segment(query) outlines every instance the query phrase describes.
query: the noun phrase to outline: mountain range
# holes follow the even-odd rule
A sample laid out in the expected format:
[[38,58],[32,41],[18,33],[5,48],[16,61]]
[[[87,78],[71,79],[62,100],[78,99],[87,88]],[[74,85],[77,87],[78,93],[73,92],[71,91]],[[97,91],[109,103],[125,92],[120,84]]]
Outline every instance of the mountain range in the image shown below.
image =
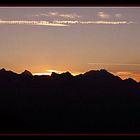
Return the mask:
[[68,72],[58,74],[54,72],[50,76],[46,75],[37,76],[26,70],[20,74],[15,73],[11,71],[4,70],[4,68],[0,70],[0,113],[1,111],[0,120],[0,133],[59,133],[140,133],[140,83],[135,81],[131,78],[123,80],[121,78],[110,73],[104,69],[98,70],[92,70],[79,75],[75,76]]

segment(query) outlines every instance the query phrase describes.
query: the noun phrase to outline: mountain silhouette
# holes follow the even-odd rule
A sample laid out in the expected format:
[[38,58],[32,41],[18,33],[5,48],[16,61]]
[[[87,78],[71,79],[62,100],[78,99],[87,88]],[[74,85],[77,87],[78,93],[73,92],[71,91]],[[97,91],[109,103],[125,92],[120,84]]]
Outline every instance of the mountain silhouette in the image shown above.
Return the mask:
[[52,72],[51,76],[43,75],[39,76],[37,75],[33,75],[30,71],[26,70],[20,74],[15,73],[11,71],[7,71],[4,68],[0,70],[0,109],[1,113],[0,118],[0,133],[140,133],[140,83],[130,78],[123,80],[121,78],[110,73],[106,69],[97,70],[93,70],[74,76],[70,72],[65,72],[60,74]]
[[20,74],[25,75],[32,76],[32,73],[30,71],[26,70]]
[[110,80],[111,82],[111,80],[115,81],[116,80],[121,80],[121,78],[117,76],[115,76],[104,69],[100,69],[102,70],[93,70],[89,71],[84,74],[84,77],[87,77],[89,79],[96,80],[100,81],[99,80],[103,81],[101,80],[105,81],[103,80],[107,81]]
[[61,77],[68,78],[69,78],[73,77],[71,73],[69,72],[65,72],[61,74]]
[[5,72],[6,71],[3,67],[0,71],[1,72]]

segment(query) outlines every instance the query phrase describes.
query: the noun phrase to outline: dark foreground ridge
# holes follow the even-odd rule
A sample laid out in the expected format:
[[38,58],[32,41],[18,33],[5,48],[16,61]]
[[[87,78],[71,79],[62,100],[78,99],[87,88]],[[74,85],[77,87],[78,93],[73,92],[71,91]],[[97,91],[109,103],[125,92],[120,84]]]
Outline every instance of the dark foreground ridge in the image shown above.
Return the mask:
[[11,71],[7,71],[1,68],[0,73],[0,133],[140,133],[140,84],[131,78],[124,80],[110,73],[105,70],[91,71],[75,76],[72,75],[68,72],[60,74],[54,73],[50,76],[45,75],[39,76],[33,76],[32,73],[26,70],[22,74],[17,74]]

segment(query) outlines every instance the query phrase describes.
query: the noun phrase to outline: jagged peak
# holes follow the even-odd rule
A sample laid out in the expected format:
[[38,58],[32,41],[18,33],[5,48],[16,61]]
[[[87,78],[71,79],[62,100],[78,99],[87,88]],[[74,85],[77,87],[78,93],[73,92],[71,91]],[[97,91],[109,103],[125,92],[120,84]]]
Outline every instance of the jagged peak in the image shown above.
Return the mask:
[[25,75],[32,75],[32,73],[30,71],[26,70],[20,74]]
[[123,81],[127,81],[133,83],[137,83],[137,81],[135,81],[135,80],[131,78],[128,78]]
[[101,72],[108,73],[110,73],[105,69],[100,69],[99,71]]
[[[116,76],[109,72],[105,69],[101,69],[99,70],[92,70],[88,71],[83,74],[80,74],[75,77],[81,77],[94,78],[92,77],[99,78],[97,77],[102,78],[109,79],[107,78],[114,79],[122,80],[119,76]],[[64,72],[60,74],[55,72],[52,72],[51,77],[57,77],[55,78],[59,77],[58,78],[60,77],[65,78],[69,78],[74,77],[71,73],[67,71],[68,72]],[[1,74],[5,74],[4,75],[8,73],[9,74],[18,74],[14,72],[8,70],[8,72],[5,68],[1,68],[3,69],[0,69]],[[140,82],[138,82],[135,80],[131,78],[130,78],[123,80],[123,81],[127,83],[127,82],[130,83],[140,84]],[[25,72],[23,72],[19,75],[23,75],[32,76],[32,73],[30,71],[26,70],[23,71]]]
[[117,80],[121,80],[121,78],[117,76],[116,76],[104,69],[100,69],[102,70],[91,70],[83,74],[85,75],[82,76],[89,78],[97,78],[109,80],[114,80],[112,79]]
[[73,75],[69,72],[65,72],[60,74],[58,73],[52,72],[51,77],[63,77],[64,78],[73,77]]
[[59,76],[59,74],[54,72],[52,72],[51,75],[51,77],[55,76]]
[[84,73],[84,75],[86,75],[94,73],[98,71],[99,70],[91,70]]
[[5,72],[7,70],[3,68],[1,69],[0,70],[1,71]]
[[100,70],[91,70],[83,74],[86,75],[91,75],[97,73],[99,73],[109,74],[113,75],[107,71],[108,70],[102,69]]
[[72,74],[69,72],[63,72],[65,73],[61,73],[61,75],[66,76],[72,77]]
[[3,75],[9,75],[7,76],[12,75],[16,75],[18,74],[10,70],[5,70],[7,69],[3,68],[1,70],[0,68],[0,73]]

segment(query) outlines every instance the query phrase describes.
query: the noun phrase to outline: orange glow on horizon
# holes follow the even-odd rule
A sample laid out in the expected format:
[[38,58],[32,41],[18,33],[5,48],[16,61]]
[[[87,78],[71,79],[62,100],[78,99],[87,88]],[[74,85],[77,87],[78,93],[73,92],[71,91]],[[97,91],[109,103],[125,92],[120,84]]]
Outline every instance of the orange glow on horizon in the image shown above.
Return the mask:
[[[52,73],[53,72],[60,74],[65,72],[67,71],[61,71],[49,69],[50,70],[44,70],[47,72],[34,73],[32,74],[35,75],[49,75],[49,77]],[[69,72],[74,76],[81,74],[81,72]]]
[[138,74],[137,74],[130,72],[126,72],[122,71],[124,72],[115,72],[117,73],[110,72],[113,74],[120,77],[120,78],[124,80],[125,79],[131,78],[138,82],[140,82],[140,75]]
[[[116,73],[112,72],[111,71],[112,74],[118,76],[122,79],[124,80],[125,79],[131,78],[137,81],[138,82],[140,82],[140,75],[138,74],[137,74],[130,72],[125,72],[121,71],[123,72],[114,72]],[[48,70],[44,70],[47,72],[43,72],[33,73],[33,75],[49,75],[49,77],[52,73],[53,72],[60,74],[65,72],[67,71],[62,71],[50,69]],[[79,75],[79,74],[83,74],[85,72],[69,72],[74,76]]]

